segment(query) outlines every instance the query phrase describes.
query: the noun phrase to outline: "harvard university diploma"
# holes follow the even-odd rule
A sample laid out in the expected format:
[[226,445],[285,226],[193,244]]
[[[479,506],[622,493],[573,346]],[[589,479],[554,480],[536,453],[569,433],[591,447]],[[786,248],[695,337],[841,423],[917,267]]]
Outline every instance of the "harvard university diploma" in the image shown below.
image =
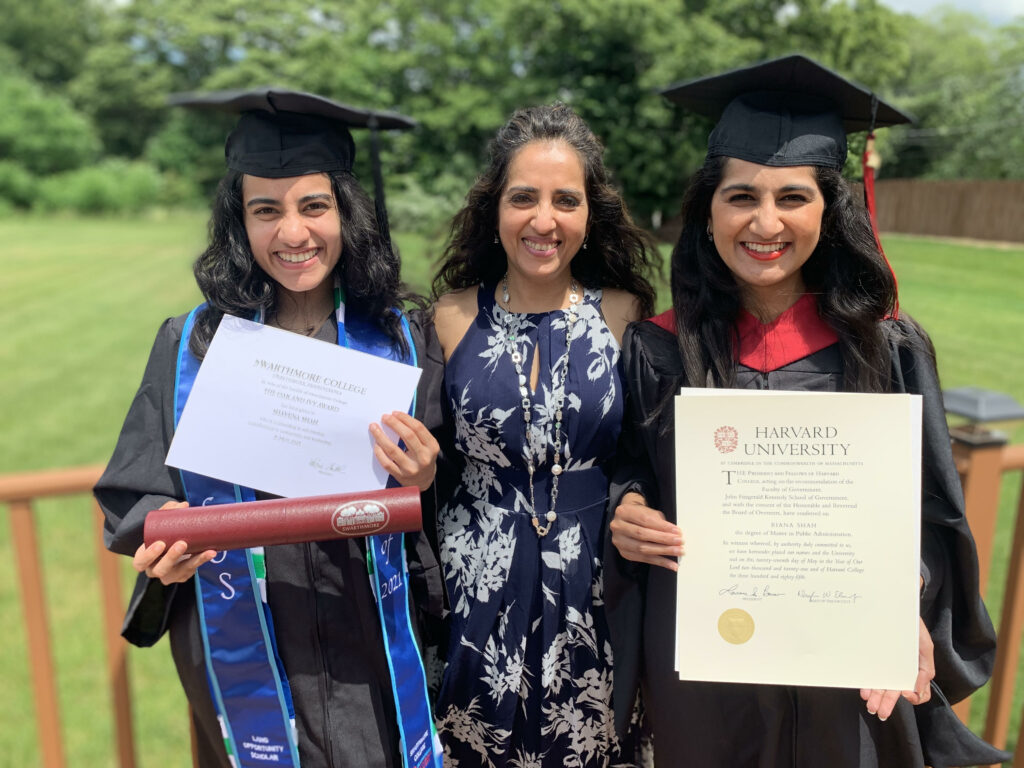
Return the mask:
[[905,690],[913,688],[917,673],[920,518],[921,401],[916,395],[770,392],[765,391],[684,389],[675,402],[677,517],[685,539],[686,553],[680,560],[677,585],[676,660],[680,679]]

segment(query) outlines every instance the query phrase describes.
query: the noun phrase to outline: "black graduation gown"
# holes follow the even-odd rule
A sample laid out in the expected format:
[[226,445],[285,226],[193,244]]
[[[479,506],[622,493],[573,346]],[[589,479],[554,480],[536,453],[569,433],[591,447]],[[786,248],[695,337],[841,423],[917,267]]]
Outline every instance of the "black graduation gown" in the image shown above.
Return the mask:
[[[399,737],[388,666],[383,647],[379,620],[367,572],[364,539],[266,547],[267,595],[275,625],[277,645],[288,677],[295,706],[300,758],[303,767],[400,766]],[[105,543],[110,550],[131,556],[141,544],[145,514],[169,500],[185,499],[178,471],[163,465],[173,432],[175,365],[184,316],[165,321],[157,335],[141,384],[128,413],[112,457],[94,492],[106,518]],[[122,635],[135,645],[150,646],[168,631],[175,665],[193,712],[202,767],[229,768],[206,679],[193,582],[169,586],[140,576],[127,611]],[[436,631],[442,612],[443,584],[437,562],[425,535],[406,535],[413,620],[423,647],[433,642],[422,635],[425,628]],[[429,426],[439,419],[436,396],[443,370],[439,344],[425,342],[422,330],[413,322],[413,335],[422,369],[415,415]],[[423,494],[425,530],[433,529],[433,495]],[[335,325],[327,322],[316,337],[335,343]]]
[[[621,730],[629,713],[617,707],[631,701],[640,684],[653,734],[656,765],[710,768],[883,766],[897,768],[960,766],[997,762],[1008,757],[984,743],[959,722],[949,706],[986,683],[995,659],[995,633],[979,594],[977,553],[964,514],[958,476],[952,458],[937,376],[924,339],[910,322],[886,321],[896,391],[923,394],[922,575],[921,613],[935,645],[936,674],[929,703],[914,707],[902,697],[886,723],[868,714],[857,690],[679,681],[674,671],[675,573],[623,560],[607,536],[605,594],[616,665],[615,685],[616,721]],[[647,421],[666,392],[675,393],[684,382],[675,335],[649,321],[631,325],[625,334],[623,355],[628,389],[626,418],[610,498],[612,511],[626,490],[638,490],[671,521],[675,521],[674,447],[671,432],[663,429],[672,417],[671,407],[652,423]],[[740,365],[737,386],[741,388],[837,391],[842,385],[842,363],[837,343],[765,374]]]

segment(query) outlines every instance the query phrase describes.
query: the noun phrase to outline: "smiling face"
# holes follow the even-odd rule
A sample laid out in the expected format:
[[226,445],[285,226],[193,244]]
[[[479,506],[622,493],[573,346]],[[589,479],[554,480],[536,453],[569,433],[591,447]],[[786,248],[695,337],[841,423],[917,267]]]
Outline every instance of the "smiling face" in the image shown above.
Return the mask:
[[342,244],[341,222],[330,179],[322,173],[276,179],[244,175],[242,185],[245,225],[251,249],[256,261],[271,278],[286,291],[301,293],[317,288],[330,275],[340,259]]
[[745,306],[761,316],[776,316],[797,300],[804,290],[801,270],[819,242],[825,203],[812,166],[771,167],[731,158],[725,164],[722,178],[712,198],[709,224],[718,253],[741,287]]
[[571,261],[587,236],[588,212],[583,165],[578,153],[562,140],[542,140],[528,143],[515,155],[509,167],[508,181],[500,200],[498,210],[498,234],[507,258],[510,275],[527,280],[568,278]]

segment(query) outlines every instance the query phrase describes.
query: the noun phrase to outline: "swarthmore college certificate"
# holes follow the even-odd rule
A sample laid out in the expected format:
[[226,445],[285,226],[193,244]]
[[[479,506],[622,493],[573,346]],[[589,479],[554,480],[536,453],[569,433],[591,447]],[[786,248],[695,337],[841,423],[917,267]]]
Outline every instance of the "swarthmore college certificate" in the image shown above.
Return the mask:
[[421,369],[225,314],[197,374],[166,459],[168,465],[285,497],[325,495],[383,488],[389,476],[375,459],[369,426],[387,412],[409,409],[421,373]]
[[918,667],[921,444],[921,397],[901,394],[860,394],[684,389],[675,402],[677,517],[685,539],[686,555],[680,558],[677,587],[676,662],[680,679],[693,680],[907,690],[914,687]]

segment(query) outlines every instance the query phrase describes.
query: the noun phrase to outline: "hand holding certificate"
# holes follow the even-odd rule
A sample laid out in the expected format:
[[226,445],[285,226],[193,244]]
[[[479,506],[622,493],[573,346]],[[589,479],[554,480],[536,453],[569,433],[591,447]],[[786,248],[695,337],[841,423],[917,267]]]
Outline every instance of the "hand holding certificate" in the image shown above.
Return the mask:
[[678,569],[676,658],[679,676],[685,679],[902,690],[913,689],[917,675],[919,559],[921,405],[918,396],[685,389],[676,401],[677,511],[688,549]]
[[409,409],[421,371],[417,368],[226,315],[211,343],[180,420],[166,460],[168,465],[282,496],[319,495],[384,487],[388,474],[375,459],[369,428],[382,414]]

